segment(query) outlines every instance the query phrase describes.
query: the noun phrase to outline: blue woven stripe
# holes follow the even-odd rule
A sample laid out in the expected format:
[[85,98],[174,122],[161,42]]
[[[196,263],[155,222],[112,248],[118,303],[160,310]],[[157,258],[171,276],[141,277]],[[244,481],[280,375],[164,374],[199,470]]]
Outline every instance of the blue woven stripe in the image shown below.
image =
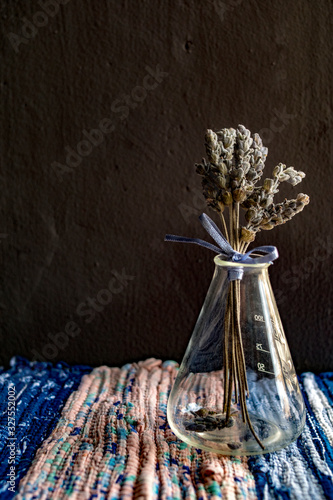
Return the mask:
[[16,393],[19,397],[16,403],[15,413],[16,461],[15,471],[16,475],[16,492],[18,488],[19,480],[25,475],[39,446],[49,435],[58,421],[61,411],[67,399],[72,392],[77,389],[83,375],[90,372],[93,368],[78,365],[72,367],[65,363],[52,364],[44,362],[37,362],[31,363],[23,357],[16,357],[11,360],[11,367],[8,371],[2,370],[0,374],[0,495],[3,500],[11,498],[16,494],[8,490],[7,482],[9,469],[8,459],[10,451],[8,447],[8,417],[7,412],[8,390],[8,384],[14,384]]
[[265,492],[266,485],[270,492],[274,492],[272,498],[284,500],[290,500],[291,496],[290,495],[289,489],[282,485],[281,486],[277,485],[272,476],[270,468],[271,454],[265,454],[267,455],[249,457],[248,462],[249,468],[253,475],[255,479],[257,496],[259,500],[263,500],[269,498]]
[[319,387],[325,395],[332,408],[333,404],[333,373],[331,372],[325,372],[327,373],[318,374],[320,375],[316,376],[316,381]]
[[[309,428],[313,439],[313,443],[319,455],[327,464],[332,472],[333,468],[333,457],[332,448],[324,432],[314,414],[310,405],[306,391],[304,390],[303,381],[307,374],[306,373],[300,376],[300,385],[302,390],[305,403],[307,409],[306,424]],[[332,479],[323,474],[320,470],[311,463],[310,456],[305,455],[305,451],[300,445],[300,449],[303,455],[308,459],[309,465],[314,473],[317,477],[324,491],[325,497],[329,499],[333,499],[333,486]],[[316,376],[316,383],[321,377]],[[323,451],[322,445],[324,449]]]

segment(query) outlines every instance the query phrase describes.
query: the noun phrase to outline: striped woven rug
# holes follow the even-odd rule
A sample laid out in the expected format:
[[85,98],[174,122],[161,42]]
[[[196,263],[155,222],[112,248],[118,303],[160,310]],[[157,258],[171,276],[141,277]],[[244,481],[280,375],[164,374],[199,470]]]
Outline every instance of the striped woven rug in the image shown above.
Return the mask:
[[[307,409],[306,427],[298,440],[286,449],[276,453],[246,458],[229,458],[192,448],[178,440],[169,428],[166,418],[167,397],[178,369],[176,362],[151,359],[117,368],[102,366],[94,369],[84,366],[69,366],[64,363],[29,362],[23,358],[16,357],[12,360],[10,370],[0,372],[0,498],[33,499],[166,499],[310,499],[333,499],[332,447],[333,443],[333,373],[324,373],[318,376],[307,372],[299,377]],[[14,424],[9,418],[13,409],[15,414]]]

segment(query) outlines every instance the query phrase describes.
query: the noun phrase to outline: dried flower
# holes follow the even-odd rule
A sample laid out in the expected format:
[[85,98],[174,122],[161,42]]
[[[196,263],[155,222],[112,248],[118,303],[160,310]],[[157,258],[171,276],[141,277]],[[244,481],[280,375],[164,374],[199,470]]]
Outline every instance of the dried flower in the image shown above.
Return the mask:
[[230,228],[230,242],[235,245],[235,249],[240,249],[254,240],[254,235],[261,230],[269,230],[291,219],[295,214],[300,212],[310,200],[305,194],[295,200],[287,200],[278,204],[274,205],[274,195],[279,192],[278,186],[282,182],[287,182],[294,186],[298,184],[305,176],[304,172],[295,170],[293,166],[287,168],[285,164],[279,163],[273,170],[272,178],[266,178],[261,186],[256,186],[262,175],[268,150],[263,144],[259,134],[252,134],[243,125],[239,125],[237,129],[226,128],[216,132],[207,129],[205,140],[208,162],[204,159],[196,167],[197,173],[202,176],[203,193],[209,206],[220,213],[226,230],[223,213],[226,206],[232,211],[241,206],[245,211],[246,226],[240,229],[236,227]]
[[248,222],[246,229],[256,232],[263,230],[269,230],[288,221],[298,213],[302,211],[305,206],[309,203],[309,196],[299,192],[296,199],[290,199],[292,200],[285,199],[282,203],[274,204],[272,203],[265,209],[256,208],[252,207],[246,211],[245,217]]
[[256,235],[255,231],[250,230],[244,227],[242,227],[241,230],[241,241],[248,243],[250,243],[253,241],[254,241]]

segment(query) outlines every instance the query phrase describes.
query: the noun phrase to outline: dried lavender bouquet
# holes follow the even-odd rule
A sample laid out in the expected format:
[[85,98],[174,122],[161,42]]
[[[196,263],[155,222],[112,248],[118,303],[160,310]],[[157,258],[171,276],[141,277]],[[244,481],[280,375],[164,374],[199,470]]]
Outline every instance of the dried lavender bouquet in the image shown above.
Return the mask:
[[[207,130],[205,140],[207,159],[196,165],[196,171],[202,178],[203,193],[209,207],[218,212],[221,219],[224,236],[236,252],[245,253],[250,243],[254,241],[257,233],[262,230],[269,230],[288,221],[309,203],[309,196],[299,192],[296,198],[278,203],[274,203],[274,195],[280,192],[278,188],[281,182],[286,182],[294,186],[301,182],[305,174],[281,163],[274,168],[272,178],[266,178],[260,186],[256,185],[262,177],[268,150],[257,133],[252,136],[250,131],[240,124],[237,129],[227,128],[217,132]],[[248,389],[240,323],[240,280],[230,281],[226,312],[224,351],[224,388],[223,411],[226,415],[226,424],[231,416],[231,408],[232,392],[234,391],[236,401],[240,404],[243,421],[247,423],[253,435],[261,447],[264,448],[254,430],[249,417],[246,404]],[[240,222],[240,207],[244,212],[245,223]]]

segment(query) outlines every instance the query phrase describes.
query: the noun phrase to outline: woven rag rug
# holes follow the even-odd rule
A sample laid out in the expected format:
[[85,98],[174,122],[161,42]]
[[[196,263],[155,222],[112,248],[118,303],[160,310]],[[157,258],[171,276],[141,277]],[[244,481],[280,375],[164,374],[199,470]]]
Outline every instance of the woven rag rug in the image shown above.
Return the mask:
[[[333,373],[314,374],[305,372],[299,378],[307,409],[306,427],[298,440],[282,451],[260,456],[236,458],[223,456],[195,449],[178,440],[169,428],[166,417],[167,398],[179,366],[173,361],[163,362],[153,359],[126,365],[121,368],[70,366],[64,363],[30,362],[22,357],[12,358],[10,370],[0,370],[0,499],[131,499],[251,499],[333,499],[332,447],[333,443]],[[13,436],[13,428],[8,426],[8,400],[9,388],[16,393],[15,422],[15,442]],[[15,453],[15,479],[12,488],[10,464]]]

